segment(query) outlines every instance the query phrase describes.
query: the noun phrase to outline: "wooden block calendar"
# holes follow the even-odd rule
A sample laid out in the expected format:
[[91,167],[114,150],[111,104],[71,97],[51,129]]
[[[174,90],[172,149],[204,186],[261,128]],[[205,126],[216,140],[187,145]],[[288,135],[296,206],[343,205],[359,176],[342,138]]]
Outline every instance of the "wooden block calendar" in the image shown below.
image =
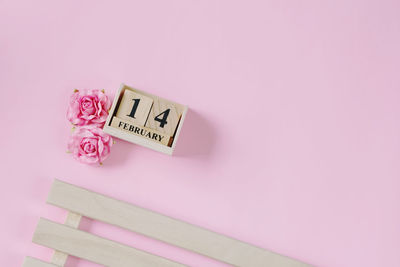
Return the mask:
[[105,125],[103,131],[118,138],[150,148],[157,151],[172,155],[187,111],[187,107],[182,105],[122,84],[119,89],[115,97]]

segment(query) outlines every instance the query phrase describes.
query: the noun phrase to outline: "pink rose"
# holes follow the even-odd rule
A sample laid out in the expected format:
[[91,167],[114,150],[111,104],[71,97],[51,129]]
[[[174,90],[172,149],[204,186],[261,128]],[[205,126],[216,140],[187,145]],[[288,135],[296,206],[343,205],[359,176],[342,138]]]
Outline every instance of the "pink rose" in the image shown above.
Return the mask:
[[107,96],[103,91],[97,90],[75,90],[70,99],[69,105],[67,113],[67,119],[73,124],[79,126],[87,125],[92,124],[96,124],[100,127],[103,126],[107,118],[109,110],[111,106],[111,102]]
[[77,128],[71,136],[68,145],[68,149],[72,154],[75,159],[82,163],[91,164],[97,163],[101,164],[109,155],[113,140],[111,136],[105,133],[99,128],[94,125],[92,126],[86,126]]

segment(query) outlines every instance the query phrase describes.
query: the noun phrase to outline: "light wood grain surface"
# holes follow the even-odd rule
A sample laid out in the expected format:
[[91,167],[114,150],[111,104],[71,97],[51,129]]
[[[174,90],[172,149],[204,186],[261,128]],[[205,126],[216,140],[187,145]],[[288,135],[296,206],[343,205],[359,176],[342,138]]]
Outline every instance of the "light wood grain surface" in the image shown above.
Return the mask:
[[130,267],[134,266],[147,267],[179,267],[186,266],[166,259],[107,239],[57,223],[41,218],[38,224],[33,237],[33,242],[65,253],[103,265],[111,267]]
[[[77,229],[79,226],[82,216],[79,214],[72,212],[68,212],[67,217],[64,224],[70,227]],[[56,250],[53,255],[52,258],[51,262],[56,265],[62,267],[65,265],[69,255],[63,252],[59,251]]]
[[48,203],[70,210],[88,217],[127,229],[162,241],[215,259],[236,266],[263,267],[269,266],[278,267],[304,267],[309,265],[261,248],[246,243],[169,217],[136,206],[57,180],[55,180],[47,200]]
[[38,259],[30,257],[26,257],[22,266],[23,267],[57,267],[57,265],[56,265],[42,261]]

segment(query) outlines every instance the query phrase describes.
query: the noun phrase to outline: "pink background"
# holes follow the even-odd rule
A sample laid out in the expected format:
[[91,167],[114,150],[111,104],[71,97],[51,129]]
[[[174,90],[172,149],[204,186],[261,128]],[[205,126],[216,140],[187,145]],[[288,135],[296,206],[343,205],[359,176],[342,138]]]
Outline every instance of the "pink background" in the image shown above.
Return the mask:
[[[0,85],[2,96],[0,101],[1,179],[0,266],[20,266],[26,254],[49,261],[52,250],[30,243],[39,216],[62,222],[67,212],[44,203],[53,179],[58,178],[192,223],[319,266],[362,267],[400,267],[400,123],[399,119],[400,75],[400,1],[371,0],[321,1],[317,0],[225,1],[14,1],[0,0]],[[75,161],[65,152],[70,126],[65,117],[68,98],[74,88],[103,88],[112,97],[121,82],[189,106],[190,110],[173,158],[118,139],[109,158],[102,167],[85,166]],[[227,266],[215,261],[100,223],[85,219],[81,228],[192,266]],[[97,266],[71,257],[69,267]]]

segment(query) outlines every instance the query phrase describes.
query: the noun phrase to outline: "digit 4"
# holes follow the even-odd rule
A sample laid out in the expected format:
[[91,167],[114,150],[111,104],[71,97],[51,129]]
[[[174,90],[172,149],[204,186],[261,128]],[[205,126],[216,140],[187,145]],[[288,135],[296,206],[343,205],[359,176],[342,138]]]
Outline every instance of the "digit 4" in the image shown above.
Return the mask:
[[[170,112],[170,109],[166,109],[166,110],[159,114],[153,119],[161,124],[160,125],[159,127],[164,128],[164,125],[167,124],[167,118]],[[162,118],[160,118],[161,116],[162,114]]]

